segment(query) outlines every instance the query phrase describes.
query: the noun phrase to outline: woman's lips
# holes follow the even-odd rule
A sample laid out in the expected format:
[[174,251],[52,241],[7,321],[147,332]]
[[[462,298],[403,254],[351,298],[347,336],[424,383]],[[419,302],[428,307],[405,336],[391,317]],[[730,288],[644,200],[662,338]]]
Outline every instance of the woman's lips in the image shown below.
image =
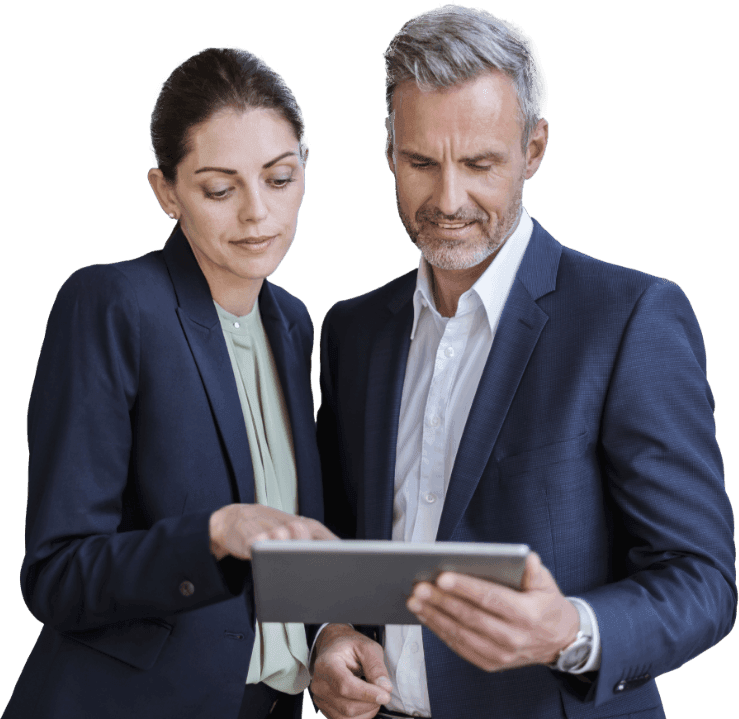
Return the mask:
[[278,235],[272,236],[265,236],[250,238],[244,238],[239,240],[231,241],[231,244],[251,251],[255,251],[262,250],[268,247],[277,236]]

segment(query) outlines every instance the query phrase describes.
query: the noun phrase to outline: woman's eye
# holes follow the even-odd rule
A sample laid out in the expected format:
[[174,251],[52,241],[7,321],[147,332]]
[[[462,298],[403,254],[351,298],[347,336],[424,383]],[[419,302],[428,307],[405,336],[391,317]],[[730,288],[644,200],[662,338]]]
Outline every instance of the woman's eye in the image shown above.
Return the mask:
[[277,178],[271,178],[270,182],[274,187],[278,188],[282,188],[287,187],[290,183],[294,182],[294,178],[290,177],[279,177]]
[[230,194],[231,188],[227,188],[220,190],[205,190],[205,193],[208,198],[217,200],[224,199]]

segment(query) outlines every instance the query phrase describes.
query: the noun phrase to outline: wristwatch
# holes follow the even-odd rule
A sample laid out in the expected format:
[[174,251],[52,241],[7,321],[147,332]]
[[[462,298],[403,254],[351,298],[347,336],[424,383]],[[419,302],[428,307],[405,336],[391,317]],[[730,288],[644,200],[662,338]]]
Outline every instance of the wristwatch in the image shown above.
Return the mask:
[[591,653],[593,644],[593,631],[589,615],[587,611],[580,602],[572,602],[577,610],[580,621],[580,628],[573,642],[561,650],[556,660],[548,666],[562,672],[577,673],[586,665]]

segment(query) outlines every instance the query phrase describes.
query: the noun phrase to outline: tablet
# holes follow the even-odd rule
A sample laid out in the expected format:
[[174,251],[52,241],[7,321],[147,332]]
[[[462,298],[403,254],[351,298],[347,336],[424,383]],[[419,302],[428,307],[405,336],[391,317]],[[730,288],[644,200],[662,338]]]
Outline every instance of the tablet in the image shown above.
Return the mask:
[[404,606],[416,582],[435,579],[442,571],[452,571],[477,576],[514,588],[520,588],[525,561],[530,549],[526,545],[452,542],[420,543],[375,540],[283,541],[274,540],[255,543],[252,548],[252,562],[257,618],[265,622],[339,623],[366,624],[419,624],[417,618]]

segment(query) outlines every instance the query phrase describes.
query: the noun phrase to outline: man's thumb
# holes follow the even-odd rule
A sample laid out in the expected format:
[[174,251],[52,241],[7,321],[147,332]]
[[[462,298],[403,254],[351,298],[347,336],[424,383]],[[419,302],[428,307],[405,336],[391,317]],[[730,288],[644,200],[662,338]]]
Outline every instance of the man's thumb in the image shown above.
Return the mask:
[[388,697],[383,699],[383,703],[390,700],[390,694],[393,688],[388,672],[383,659],[383,651],[381,646],[374,642],[367,642],[362,645],[360,660],[366,681],[384,690],[388,693]]

